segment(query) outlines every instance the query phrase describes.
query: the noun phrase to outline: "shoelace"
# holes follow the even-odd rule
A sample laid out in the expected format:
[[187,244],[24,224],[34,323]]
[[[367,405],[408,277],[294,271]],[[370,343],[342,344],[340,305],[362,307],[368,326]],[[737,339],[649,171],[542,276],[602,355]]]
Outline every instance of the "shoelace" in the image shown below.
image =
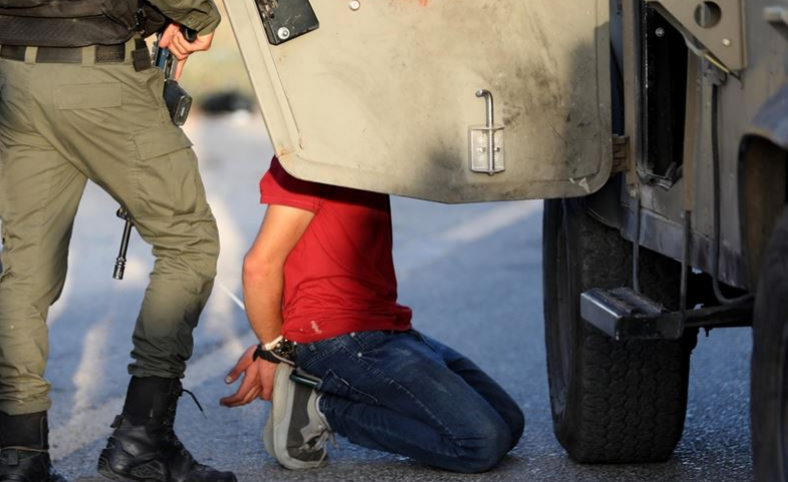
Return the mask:
[[326,447],[326,443],[331,439],[332,445],[335,449],[339,447],[336,441],[336,437],[334,433],[327,430],[325,430],[317,437],[312,439],[305,444],[309,450],[322,450]]
[[330,439],[335,450],[338,449],[338,445],[335,433],[327,429],[323,429],[320,434],[310,439],[303,444],[301,448],[303,450],[311,451],[322,450],[325,458],[326,453],[326,444]]
[[183,395],[183,393],[185,393],[189,395],[195,403],[197,407],[200,411],[205,419],[207,419],[207,416],[202,406],[194,393],[186,389],[182,388],[179,397]]
[[[179,451],[182,455],[195,465],[195,467],[201,469],[207,468],[209,467],[196,461],[190,452],[185,447],[174,432],[174,422],[177,403],[176,401],[169,409],[172,416],[167,418],[173,422],[168,421],[165,425],[167,429],[165,436]],[[189,395],[206,420],[207,416],[202,406],[194,393],[186,389],[181,388],[177,398],[180,398],[185,393]]]
[[320,451],[321,455],[318,464],[322,464],[322,462],[326,460],[328,454],[326,447],[326,442],[330,439],[334,448],[337,449],[338,447],[334,433],[327,430],[324,430],[320,435],[305,443],[302,449],[305,449],[309,451]]

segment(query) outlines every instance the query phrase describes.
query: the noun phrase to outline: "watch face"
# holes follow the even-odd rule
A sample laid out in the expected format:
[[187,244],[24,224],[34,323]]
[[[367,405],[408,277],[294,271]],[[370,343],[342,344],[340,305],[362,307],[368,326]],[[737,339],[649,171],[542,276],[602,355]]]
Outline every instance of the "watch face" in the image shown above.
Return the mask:
[[276,356],[295,362],[296,357],[296,343],[293,342],[284,338],[271,350]]
[[269,362],[278,364],[283,362],[290,365],[295,365],[296,353],[296,344],[283,338],[277,345],[270,350],[266,350],[262,344],[258,345],[253,355],[253,360],[263,359]]

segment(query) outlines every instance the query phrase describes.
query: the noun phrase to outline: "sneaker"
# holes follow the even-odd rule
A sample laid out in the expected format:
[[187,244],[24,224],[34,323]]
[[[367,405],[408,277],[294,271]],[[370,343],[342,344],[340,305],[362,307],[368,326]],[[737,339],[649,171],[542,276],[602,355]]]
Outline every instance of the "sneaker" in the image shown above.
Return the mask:
[[274,434],[273,427],[273,410],[270,410],[267,419],[263,432],[263,442],[266,452],[272,457],[277,458],[274,452],[273,443],[273,438]]
[[277,367],[274,384],[272,407],[273,441],[272,445],[274,454],[279,463],[288,469],[297,470],[316,468],[322,465],[327,457],[326,441],[331,437],[330,427],[318,409],[317,404],[319,394],[315,389],[289,380],[294,367],[282,363]]

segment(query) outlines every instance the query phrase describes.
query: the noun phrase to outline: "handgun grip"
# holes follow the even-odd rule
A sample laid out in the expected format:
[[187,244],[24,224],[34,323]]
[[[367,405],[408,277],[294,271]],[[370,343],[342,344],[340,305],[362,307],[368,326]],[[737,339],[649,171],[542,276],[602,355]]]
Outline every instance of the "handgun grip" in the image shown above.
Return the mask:
[[198,33],[194,30],[183,25],[181,31],[185,38],[188,42],[192,42],[196,41],[198,37]]

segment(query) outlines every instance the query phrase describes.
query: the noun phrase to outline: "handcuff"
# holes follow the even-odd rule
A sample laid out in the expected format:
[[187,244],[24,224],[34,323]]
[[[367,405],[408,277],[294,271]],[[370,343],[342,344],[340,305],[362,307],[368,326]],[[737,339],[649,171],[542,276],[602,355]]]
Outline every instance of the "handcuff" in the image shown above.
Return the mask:
[[253,355],[253,361],[260,359],[276,364],[283,363],[294,366],[296,361],[296,349],[297,343],[291,341],[280,335],[277,339],[267,344],[259,343]]

